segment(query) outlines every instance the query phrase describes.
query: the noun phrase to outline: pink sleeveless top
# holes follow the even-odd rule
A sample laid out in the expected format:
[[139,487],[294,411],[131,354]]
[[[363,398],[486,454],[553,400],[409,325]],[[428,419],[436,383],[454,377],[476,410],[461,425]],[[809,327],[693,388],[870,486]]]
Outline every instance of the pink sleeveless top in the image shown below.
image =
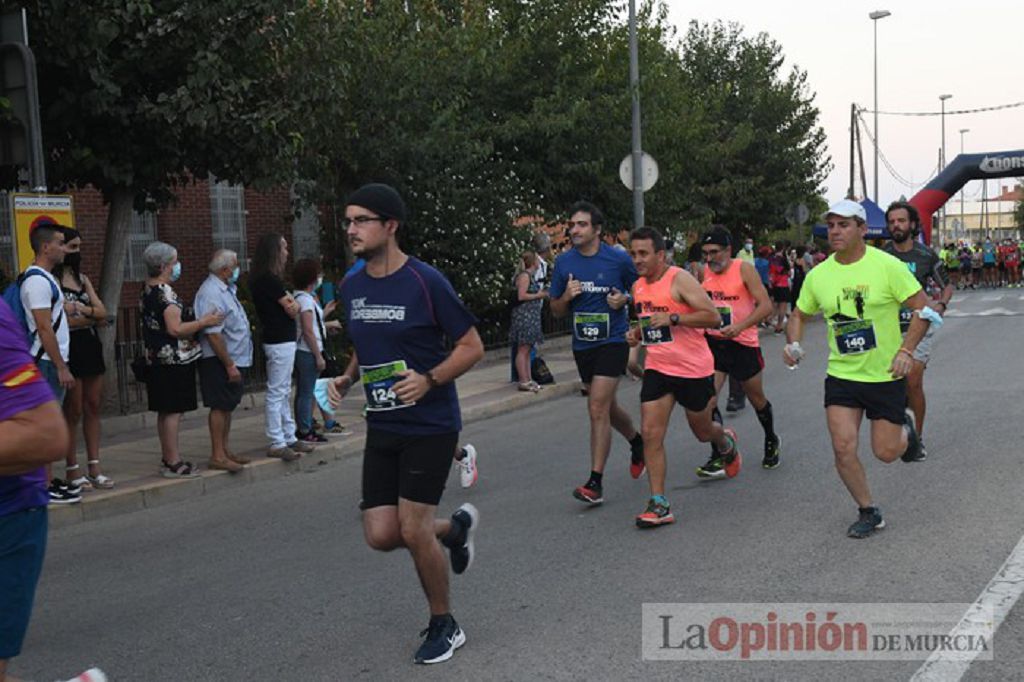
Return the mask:
[[[741,322],[750,316],[756,307],[756,301],[743,281],[741,271],[742,263],[741,259],[733,259],[729,267],[719,275],[705,265],[702,285],[723,318],[723,326]],[[759,347],[758,328],[754,326],[745,330],[732,340],[744,346]],[[708,337],[724,338],[718,330],[707,330]]]
[[[703,334],[703,330],[682,326],[671,326],[661,329],[660,342],[645,344],[646,354],[645,368],[672,376],[684,378],[704,378],[714,374],[714,360]],[[651,283],[641,276],[632,287],[638,317],[642,320],[656,312],[675,313],[681,315],[694,312],[693,308],[683,303],[676,302],[671,295],[671,284],[681,269],[671,265],[660,279]]]

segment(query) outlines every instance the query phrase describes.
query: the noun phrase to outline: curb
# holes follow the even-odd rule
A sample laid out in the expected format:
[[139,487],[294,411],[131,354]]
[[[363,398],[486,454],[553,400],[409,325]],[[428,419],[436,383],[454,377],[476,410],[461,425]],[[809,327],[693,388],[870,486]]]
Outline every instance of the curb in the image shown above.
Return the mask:
[[[317,471],[332,463],[357,457],[362,453],[366,438],[365,434],[356,434],[334,445],[320,448],[297,461],[290,463],[259,456],[262,451],[240,453],[248,456],[256,455],[253,461],[237,474],[221,471],[203,470],[197,479],[159,479],[120,489],[104,492],[96,491],[84,497],[81,503],[64,506],[49,506],[48,511],[50,529],[55,529],[180,502],[224,490],[247,486],[255,483],[301,473]],[[547,386],[539,394],[515,393],[483,404],[462,408],[463,425],[488,419],[579,392],[580,386],[576,373],[567,371],[556,375],[556,384]],[[146,425],[146,420],[142,419],[139,425]],[[144,418],[145,414],[131,416]]]

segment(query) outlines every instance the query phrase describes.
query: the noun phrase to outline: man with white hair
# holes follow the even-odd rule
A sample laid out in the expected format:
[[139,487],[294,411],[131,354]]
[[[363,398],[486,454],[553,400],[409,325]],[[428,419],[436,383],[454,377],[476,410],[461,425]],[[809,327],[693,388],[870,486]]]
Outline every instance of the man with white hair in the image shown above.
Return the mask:
[[208,420],[211,439],[211,453],[208,468],[228,471],[234,473],[241,471],[250,460],[232,453],[228,445],[233,410],[239,405],[243,394],[244,374],[252,365],[253,351],[249,320],[237,296],[237,281],[241,272],[237,254],[229,249],[220,249],[214,253],[209,265],[209,274],[196,295],[195,311],[198,318],[215,311],[221,311],[225,316],[221,323],[204,329],[200,339],[202,355],[199,365],[200,386],[204,404],[210,409]]
[[[879,509],[874,503],[858,453],[859,430],[865,414],[871,423],[871,446],[876,457],[883,462],[915,461],[921,448],[912,411],[906,409],[906,378],[912,370],[915,350],[932,323],[941,324],[941,317],[927,306],[929,302],[919,283],[901,261],[865,243],[866,213],[862,205],[849,199],[832,204],[825,216],[832,255],[808,273],[788,323],[784,360],[788,366],[795,366],[805,353],[800,346],[805,322],[820,312],[826,318],[829,352],[824,401],[837,472],[858,506],[859,519],[848,528],[847,535],[852,538],[865,538],[886,526]],[[901,339],[899,317],[901,304],[911,311],[911,321],[905,336]]]

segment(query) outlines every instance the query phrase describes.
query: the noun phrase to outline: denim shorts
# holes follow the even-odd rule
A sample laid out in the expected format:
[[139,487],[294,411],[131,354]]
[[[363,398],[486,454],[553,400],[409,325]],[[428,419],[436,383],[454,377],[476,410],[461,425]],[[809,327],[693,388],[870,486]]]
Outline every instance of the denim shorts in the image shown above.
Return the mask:
[[29,623],[37,584],[43,563],[47,539],[47,507],[36,507],[0,517],[0,659],[10,659],[19,655]]

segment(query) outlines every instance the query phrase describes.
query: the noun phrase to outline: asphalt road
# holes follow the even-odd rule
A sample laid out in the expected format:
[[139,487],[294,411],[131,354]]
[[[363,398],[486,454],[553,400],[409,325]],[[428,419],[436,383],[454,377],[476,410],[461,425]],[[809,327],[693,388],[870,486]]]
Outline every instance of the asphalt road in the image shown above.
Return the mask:
[[[781,337],[765,336],[766,384],[784,442],[783,466],[771,472],[759,468],[761,432],[750,407],[731,419],[749,456],[737,480],[698,483],[692,469],[706,458],[677,411],[669,441],[669,494],[678,522],[654,531],[637,531],[632,521],[646,500],[646,482],[628,478],[625,442],[616,438],[602,508],[584,509],[569,494],[587,476],[587,424],[583,400],[573,396],[470,426],[463,435],[481,451],[481,478],[476,488],[463,492],[453,474],[442,508],[447,513],[467,499],[483,514],[476,563],[465,576],[452,576],[453,612],[467,632],[468,644],[447,664],[420,669],[410,663],[428,614],[408,555],[373,553],[363,543],[358,513],[360,463],[356,460],[183,503],[53,531],[29,638],[10,672],[33,679],[52,680],[97,664],[115,680],[423,680],[909,679],[920,662],[653,662],[641,660],[641,605],[646,602],[973,602],[1024,533],[1022,467],[1024,290],[961,294],[943,330],[925,381],[930,405],[925,432],[930,457],[926,463],[882,465],[861,450],[877,502],[886,514],[887,530],[861,542],[844,537],[857,512],[833,469],[821,403],[825,358],[823,324],[812,325],[805,346],[810,352],[799,371],[787,371],[780,362]],[[974,663],[965,679],[1007,679],[1024,677],[1024,622],[1020,605],[1011,612],[993,645],[995,661]],[[638,383],[623,382],[619,399],[638,417]]]

